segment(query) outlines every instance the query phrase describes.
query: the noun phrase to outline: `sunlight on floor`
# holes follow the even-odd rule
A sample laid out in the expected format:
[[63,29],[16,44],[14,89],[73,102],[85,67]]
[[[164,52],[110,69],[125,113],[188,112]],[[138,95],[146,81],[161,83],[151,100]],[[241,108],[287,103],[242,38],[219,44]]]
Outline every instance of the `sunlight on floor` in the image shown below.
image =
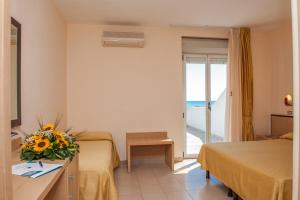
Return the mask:
[[191,171],[197,168],[200,168],[200,166],[198,162],[195,161],[197,160],[192,159],[188,159],[183,162],[180,162],[175,164],[175,169],[174,173],[175,175],[182,174],[187,174]]

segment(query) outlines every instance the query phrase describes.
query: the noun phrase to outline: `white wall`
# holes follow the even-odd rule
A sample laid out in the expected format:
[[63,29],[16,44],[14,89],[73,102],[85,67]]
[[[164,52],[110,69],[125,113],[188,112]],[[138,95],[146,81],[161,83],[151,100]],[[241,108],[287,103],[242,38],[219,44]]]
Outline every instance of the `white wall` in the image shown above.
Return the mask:
[[253,67],[254,85],[254,111],[253,115],[254,119],[254,130],[256,134],[266,134],[270,133],[270,116],[272,113],[277,114],[287,114],[287,111],[293,109],[284,105],[284,97],[288,94],[292,94],[292,82],[293,84],[292,75],[292,43],[291,22],[287,21],[283,22],[256,27],[253,27],[251,32],[252,36]]
[[61,125],[65,127],[66,109],[66,27],[66,23],[54,5],[51,0],[28,0],[24,1],[16,0],[12,0],[12,15],[22,26],[22,75],[21,87],[22,93],[22,126],[20,128],[29,133],[36,129],[38,125],[36,120],[37,116],[41,116],[46,120],[55,120],[56,114],[64,114],[65,117]]
[[269,36],[268,32],[260,30],[252,29],[251,34],[252,43],[253,65],[253,75],[254,83],[253,81],[254,92],[254,97],[253,101],[254,105],[253,110],[253,120],[254,130],[255,134],[268,134],[270,130],[270,125],[269,125],[271,110],[271,71],[270,54],[268,54],[269,50],[269,42],[268,38]]
[[273,113],[286,114],[288,110],[292,110],[292,108],[284,105],[284,97],[288,94],[293,94],[293,72],[292,39],[292,31],[291,22],[286,22],[276,29],[271,32],[270,39],[272,40],[271,47],[273,51],[273,58],[271,58],[271,65],[275,67],[272,71],[272,75],[271,84],[276,87],[272,87],[272,99],[271,110]]
[[[121,159],[125,160],[125,133],[129,131],[152,131],[167,130],[170,137],[175,140],[175,157],[181,157],[183,151],[184,131],[182,115],[183,109],[183,73],[181,56],[182,52],[181,41],[181,36],[209,37],[228,38],[228,29],[187,28],[181,27],[140,27],[81,25],[68,25],[67,60],[67,87],[68,125],[80,130],[107,130],[112,132],[120,153]],[[102,30],[135,31],[141,31],[145,33],[146,43],[145,48],[122,48],[102,47],[101,42]]]

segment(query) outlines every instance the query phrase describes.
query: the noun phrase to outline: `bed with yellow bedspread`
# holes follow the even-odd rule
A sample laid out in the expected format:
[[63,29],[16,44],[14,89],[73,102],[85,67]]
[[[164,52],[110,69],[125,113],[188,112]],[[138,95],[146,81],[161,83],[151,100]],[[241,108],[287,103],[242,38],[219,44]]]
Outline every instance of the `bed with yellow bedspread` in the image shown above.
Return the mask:
[[85,132],[78,135],[77,139],[80,146],[79,162],[80,184],[80,200],[118,200],[118,195],[114,181],[114,177],[113,172],[114,168],[118,167],[120,161],[119,156],[112,138],[112,135],[108,132]]
[[285,139],[279,139],[275,140],[271,140],[231,143],[224,143],[206,144],[202,146],[200,153],[198,157],[198,161],[203,169],[207,170],[219,180],[245,200],[291,200],[292,190],[292,145],[293,141]]

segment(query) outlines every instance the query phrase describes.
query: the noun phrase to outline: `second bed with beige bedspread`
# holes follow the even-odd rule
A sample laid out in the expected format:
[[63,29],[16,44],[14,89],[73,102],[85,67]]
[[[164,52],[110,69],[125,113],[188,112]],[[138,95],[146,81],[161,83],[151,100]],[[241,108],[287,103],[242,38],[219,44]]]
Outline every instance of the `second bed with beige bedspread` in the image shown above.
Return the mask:
[[202,168],[209,171],[228,187],[230,188],[245,200],[291,200],[292,190],[292,157],[293,141],[285,139],[279,139],[275,140],[255,141],[250,142],[228,143],[219,143],[203,145],[197,160],[201,165]]

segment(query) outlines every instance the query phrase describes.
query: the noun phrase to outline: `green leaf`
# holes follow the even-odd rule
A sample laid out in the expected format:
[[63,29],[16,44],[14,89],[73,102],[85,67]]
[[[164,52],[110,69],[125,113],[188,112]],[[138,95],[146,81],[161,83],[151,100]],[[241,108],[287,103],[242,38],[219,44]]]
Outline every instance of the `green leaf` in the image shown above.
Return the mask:
[[44,156],[46,156],[52,153],[53,152],[49,149],[46,149],[43,153]]

